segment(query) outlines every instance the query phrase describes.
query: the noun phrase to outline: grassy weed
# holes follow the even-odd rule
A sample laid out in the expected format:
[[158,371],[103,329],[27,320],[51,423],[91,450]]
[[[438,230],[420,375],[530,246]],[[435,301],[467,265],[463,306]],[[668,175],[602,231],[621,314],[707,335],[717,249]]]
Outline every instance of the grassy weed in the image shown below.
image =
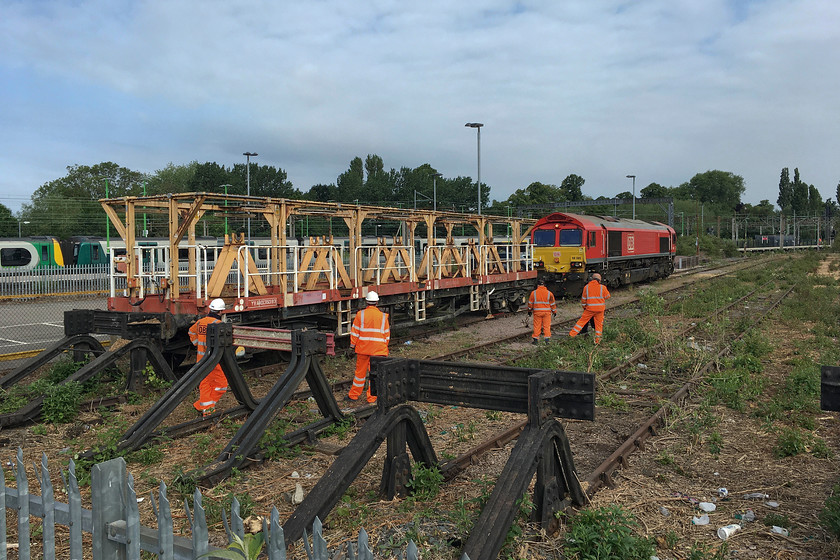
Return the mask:
[[428,466],[423,463],[415,462],[412,466],[412,478],[407,484],[415,499],[424,501],[434,499],[437,495],[443,482],[443,476],[437,466]]
[[42,416],[45,421],[51,423],[68,423],[75,419],[78,414],[80,404],[82,400],[83,389],[81,383],[73,381],[69,381],[63,384],[50,386],[45,392],[42,408]]
[[656,553],[656,549],[653,539],[637,535],[638,524],[632,514],[619,506],[614,505],[605,507],[583,510],[573,517],[565,538],[565,550],[568,559],[613,558],[647,560]]
[[835,485],[832,495],[825,499],[824,506],[819,515],[821,525],[832,535],[837,539],[840,539],[840,485]]

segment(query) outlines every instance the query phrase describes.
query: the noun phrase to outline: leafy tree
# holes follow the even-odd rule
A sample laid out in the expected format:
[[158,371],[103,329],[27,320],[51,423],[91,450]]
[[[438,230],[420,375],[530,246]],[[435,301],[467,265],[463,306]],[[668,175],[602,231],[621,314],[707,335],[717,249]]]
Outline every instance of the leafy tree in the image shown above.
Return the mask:
[[830,218],[837,214],[838,206],[836,202],[829,198],[825,201],[823,210],[823,214],[825,218]]
[[[189,180],[187,192],[211,192],[216,193],[225,191],[223,185],[227,184],[231,184],[228,170],[224,167],[214,162],[206,162],[195,166],[193,175]],[[233,192],[230,186],[228,192]]]
[[[476,211],[477,201],[476,184],[471,177],[460,176],[450,179],[446,178],[442,181],[438,179],[438,209],[448,209],[452,211],[467,212],[472,212]],[[485,208],[489,206],[489,189],[482,183],[482,207]],[[441,181],[443,184],[443,196],[441,189]]]
[[374,154],[366,157],[364,166],[366,178],[364,184],[365,201],[374,203],[379,205],[386,201],[390,200],[394,190],[391,183],[389,174],[385,172],[383,160],[380,156]]
[[697,194],[687,181],[680,185],[671,189],[671,194],[675,199],[682,200],[695,200]]
[[[253,162],[250,165],[250,192],[251,196],[297,199],[301,197],[302,193],[293,187],[292,183],[287,179],[287,174],[283,169],[265,165],[259,165]],[[228,189],[230,194],[247,194],[247,178],[248,166],[244,164],[236,164],[228,173],[227,183],[233,185],[232,189]],[[219,192],[217,188],[212,192]]]
[[779,186],[779,195],[777,199],[777,202],[782,211],[785,211],[792,203],[793,188],[789,178],[789,169],[786,167],[781,170]]
[[363,184],[364,176],[363,163],[361,157],[354,157],[350,163],[350,168],[339,176],[336,183],[337,187],[338,200],[342,202],[351,202],[357,200],[362,201],[367,199],[363,190]]
[[170,163],[147,178],[146,191],[147,195],[158,195],[163,194],[189,192],[191,183],[199,164],[195,161],[185,165],[177,165]]
[[838,182],[838,184],[836,188],[836,199],[839,203],[840,201],[840,182]]
[[18,233],[18,223],[11,210],[6,206],[0,203],[0,237],[16,237]]
[[539,182],[534,182],[524,189],[519,189],[509,196],[507,200],[508,204],[512,206],[522,206],[544,204],[548,204],[566,201],[565,192],[556,186]]
[[633,197],[633,193],[629,191],[624,191],[615,195],[615,198],[620,199],[632,199]]
[[760,201],[759,205],[753,205],[747,204],[744,211],[751,216],[772,216],[775,212],[775,207],[769,200],[765,199]]
[[570,174],[561,182],[560,190],[564,197],[563,200],[570,201],[575,201],[583,199],[582,188],[585,181],[581,176],[574,174]]
[[68,173],[65,177],[48,182],[37,189],[31,198],[31,203],[23,205],[21,212],[22,218],[30,221],[33,234],[48,234],[63,238],[75,235],[104,235],[107,221],[98,199],[106,197],[106,190],[109,197],[136,196],[142,194],[144,176],[140,173],[120,166],[112,162],[106,162],[91,166],[67,166]]
[[652,182],[645,188],[641,189],[640,194],[641,198],[664,198],[670,196],[669,190],[668,188],[658,184],[659,183]]
[[795,168],[794,173],[794,177],[792,191],[791,205],[794,212],[801,215],[806,213],[808,208],[808,185],[801,181],[798,168]]
[[312,186],[308,192],[304,195],[304,199],[322,202],[326,202],[337,199],[337,187],[333,184],[326,185],[324,184],[317,184]]
[[696,199],[703,203],[719,204],[725,207],[734,208],[740,201],[745,189],[743,177],[732,173],[718,170],[712,170],[696,174],[689,182],[689,186],[695,193]]
[[808,210],[809,214],[819,215],[823,208],[824,202],[818,190],[813,184],[808,187]]

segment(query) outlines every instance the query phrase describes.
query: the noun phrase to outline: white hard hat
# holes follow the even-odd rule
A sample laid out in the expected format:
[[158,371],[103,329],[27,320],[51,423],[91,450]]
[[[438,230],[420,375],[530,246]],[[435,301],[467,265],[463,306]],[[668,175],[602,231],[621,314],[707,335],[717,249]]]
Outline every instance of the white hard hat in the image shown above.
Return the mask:
[[223,311],[226,306],[224,300],[220,298],[215,298],[217,299],[212,300],[208,308],[212,311]]
[[368,303],[376,303],[379,301],[379,297],[376,291],[369,291],[366,296],[365,299]]

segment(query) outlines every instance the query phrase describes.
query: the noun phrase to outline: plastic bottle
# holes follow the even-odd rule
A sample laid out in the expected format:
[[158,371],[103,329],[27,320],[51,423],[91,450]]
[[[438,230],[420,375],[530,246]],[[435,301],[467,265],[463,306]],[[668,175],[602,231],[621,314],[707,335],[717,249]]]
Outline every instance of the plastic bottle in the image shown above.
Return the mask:
[[737,524],[731,524],[718,528],[717,533],[718,537],[722,540],[727,540],[735,532],[741,528],[741,526]]
[[771,532],[785,537],[789,536],[789,532],[787,528],[776,526],[772,526],[771,528]]

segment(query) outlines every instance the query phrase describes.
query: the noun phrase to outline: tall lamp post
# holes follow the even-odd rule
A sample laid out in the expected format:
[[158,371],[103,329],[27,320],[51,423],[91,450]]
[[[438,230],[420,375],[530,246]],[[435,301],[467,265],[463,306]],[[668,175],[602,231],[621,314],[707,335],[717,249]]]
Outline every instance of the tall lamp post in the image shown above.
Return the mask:
[[[252,152],[244,152],[243,155],[245,155],[247,164],[246,175],[246,192],[247,196],[250,196],[250,157],[255,157],[259,154]],[[251,235],[250,220],[250,212],[247,221],[247,231],[248,245],[250,246]]]
[[480,165],[480,129],[484,126],[483,123],[472,122],[470,123],[466,123],[464,127],[475,128],[477,131],[477,170],[478,204],[478,214],[481,215],[481,188]]
[[434,173],[432,174],[433,180],[433,210],[436,211],[436,180],[437,178],[442,176],[442,174],[440,173]]
[[634,220],[636,218],[635,207],[635,200],[636,196],[635,191],[635,180],[636,176],[634,175],[626,175],[626,178],[631,178],[632,180],[632,191],[633,193],[632,216]]
[[31,222],[29,221],[24,221],[18,220],[19,228],[19,238],[22,237],[22,233],[21,224],[28,224]]

